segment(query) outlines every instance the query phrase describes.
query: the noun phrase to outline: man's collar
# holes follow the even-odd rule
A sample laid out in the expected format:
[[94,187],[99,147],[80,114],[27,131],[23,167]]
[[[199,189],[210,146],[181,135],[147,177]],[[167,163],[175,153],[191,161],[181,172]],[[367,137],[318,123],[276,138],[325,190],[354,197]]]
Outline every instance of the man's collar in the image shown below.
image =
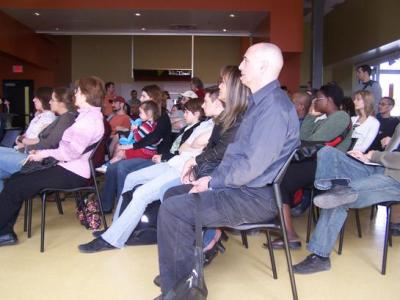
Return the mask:
[[274,80],[260,89],[256,92],[251,95],[251,97],[256,105],[258,105],[266,95],[270,94],[273,90],[281,86],[278,80]]

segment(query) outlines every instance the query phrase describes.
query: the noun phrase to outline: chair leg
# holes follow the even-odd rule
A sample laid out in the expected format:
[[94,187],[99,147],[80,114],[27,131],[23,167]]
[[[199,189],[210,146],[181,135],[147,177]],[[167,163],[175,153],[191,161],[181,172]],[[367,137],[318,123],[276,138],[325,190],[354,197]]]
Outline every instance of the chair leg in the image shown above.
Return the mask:
[[310,236],[312,223],[313,217],[314,204],[313,203],[311,198],[311,203],[308,209],[307,229],[306,238],[306,243],[309,243]]
[[107,222],[103,211],[102,202],[101,200],[99,191],[98,186],[96,180],[95,183],[95,187],[97,198],[98,204],[100,211],[102,219],[104,229],[107,230],[108,226],[107,227]]
[[27,227],[28,211],[28,200],[25,200],[24,203],[24,218],[23,231],[26,232],[27,232]]
[[344,237],[345,228],[346,220],[345,223],[344,223],[340,232],[339,246],[338,249],[338,255],[341,255],[342,253],[342,252]]
[[357,209],[355,209],[355,214],[356,222],[357,230],[359,238],[362,238],[362,233],[360,219],[359,214],[359,210]]
[[386,267],[388,248],[388,244],[390,233],[390,228],[391,210],[391,205],[390,205],[388,206],[387,207],[387,212],[386,225],[384,243],[383,256],[382,263],[381,274],[384,275],[386,274]]
[[247,233],[244,231],[239,232],[241,233],[242,243],[245,247],[246,249],[248,248],[248,244]]
[[280,188],[278,184],[274,184],[273,187],[278,209],[279,216],[281,229],[282,239],[283,239],[286,258],[289,275],[290,280],[291,284],[292,294],[294,300],[298,300],[297,288],[296,286],[295,279],[293,271],[293,267],[292,262],[288,241],[286,229],[284,216],[282,206],[282,202]]
[[63,210],[61,201],[60,197],[59,192],[56,192],[55,195],[56,202],[59,214],[62,215],[63,215]]
[[372,207],[371,205],[370,217],[370,221],[372,221],[374,217],[377,210],[377,205],[373,205]]
[[45,223],[46,205],[46,193],[43,193],[42,198],[42,207],[41,224],[41,237],[40,252],[44,252],[44,247],[45,229]]
[[273,278],[276,279],[277,279],[277,273],[276,266],[273,249],[272,245],[271,238],[269,230],[267,230],[266,233],[268,249],[270,258],[273,275]]
[[33,199],[31,198],[29,199],[28,200],[28,217],[27,221],[28,221],[27,227],[28,233],[28,238],[31,238],[32,232],[32,207]]

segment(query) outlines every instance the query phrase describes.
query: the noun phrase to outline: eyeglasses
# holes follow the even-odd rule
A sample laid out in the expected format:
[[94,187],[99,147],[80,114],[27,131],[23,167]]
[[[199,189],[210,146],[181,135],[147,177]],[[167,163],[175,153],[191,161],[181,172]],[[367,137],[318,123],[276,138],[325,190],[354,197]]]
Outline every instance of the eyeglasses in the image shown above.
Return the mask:
[[391,104],[387,103],[381,102],[377,105],[382,106],[388,106]]

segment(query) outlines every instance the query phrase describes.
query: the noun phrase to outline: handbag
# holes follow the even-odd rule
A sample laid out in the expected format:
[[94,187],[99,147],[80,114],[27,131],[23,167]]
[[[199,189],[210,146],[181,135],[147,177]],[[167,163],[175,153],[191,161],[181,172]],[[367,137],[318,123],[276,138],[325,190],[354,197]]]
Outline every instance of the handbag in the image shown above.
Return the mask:
[[[19,172],[22,174],[30,174],[39,171],[43,170],[56,166],[59,162],[58,160],[51,156],[45,158],[41,161],[27,161],[21,168]],[[96,147],[98,142],[95,143],[87,147],[81,155],[85,154],[90,151]]]
[[41,161],[29,161],[25,163],[22,167],[20,171],[21,174],[29,174],[46,169],[53,167],[57,165],[59,161],[53,157],[49,157],[45,158]]
[[96,230],[101,227],[102,222],[100,209],[99,206],[96,194],[95,193],[91,193],[84,199],[78,202],[76,210],[76,215],[81,224],[87,229]]
[[[180,280],[163,298],[165,300],[203,300],[207,299],[208,292],[204,278],[203,262],[204,260],[202,242],[202,227],[199,213],[197,213],[196,216],[195,232],[196,234],[196,241],[194,253],[195,263],[192,270],[189,275]],[[197,206],[197,212],[201,211],[200,210],[200,196],[197,194],[192,194],[195,195],[196,208]]]
[[312,160],[316,160],[317,156],[317,152],[322,148],[326,146],[336,147],[338,145],[346,138],[347,134],[351,131],[352,127],[352,123],[350,119],[350,123],[342,133],[331,141],[324,142],[320,141],[302,141],[300,148],[296,152],[293,157],[293,162],[300,162]]

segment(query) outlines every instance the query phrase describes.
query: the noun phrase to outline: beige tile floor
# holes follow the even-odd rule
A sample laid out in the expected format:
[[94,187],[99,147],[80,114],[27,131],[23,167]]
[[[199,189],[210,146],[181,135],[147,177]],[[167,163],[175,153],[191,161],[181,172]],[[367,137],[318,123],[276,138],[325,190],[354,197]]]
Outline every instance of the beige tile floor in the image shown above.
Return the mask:
[[[55,299],[59,300],[70,299],[100,300],[105,299],[152,299],[159,294],[159,289],[152,284],[153,277],[158,273],[157,254],[157,246],[128,247],[124,249],[93,254],[82,254],[78,252],[77,245],[91,240],[91,233],[80,226],[74,217],[72,200],[64,203],[65,213],[62,217],[58,215],[54,204],[49,204],[46,237],[46,253],[39,253],[40,230],[39,225],[39,202],[34,203],[33,237],[28,240],[22,230],[22,215],[16,226],[16,231],[20,239],[20,245],[0,248],[0,299],[12,300],[17,299]],[[374,222],[369,221],[369,210],[361,211],[363,239],[356,238],[353,215],[346,230],[343,256],[338,256],[336,252],[331,256],[333,267],[331,271],[307,276],[296,276],[299,295],[299,299],[400,299],[400,270],[399,239],[395,237],[393,247],[389,251],[387,275],[383,276],[379,273],[382,253],[384,211],[381,207]],[[231,235],[226,245],[227,250],[224,255],[219,255],[210,266],[206,268],[206,279],[209,291],[209,299],[291,299],[290,283],[286,271],[284,253],[277,251],[278,281],[272,278],[267,252],[261,246],[264,240],[263,234],[249,237],[250,249],[244,249],[238,236]],[[305,237],[305,217],[295,219],[301,236]],[[304,249],[292,252],[294,262],[300,261],[308,252]]]

